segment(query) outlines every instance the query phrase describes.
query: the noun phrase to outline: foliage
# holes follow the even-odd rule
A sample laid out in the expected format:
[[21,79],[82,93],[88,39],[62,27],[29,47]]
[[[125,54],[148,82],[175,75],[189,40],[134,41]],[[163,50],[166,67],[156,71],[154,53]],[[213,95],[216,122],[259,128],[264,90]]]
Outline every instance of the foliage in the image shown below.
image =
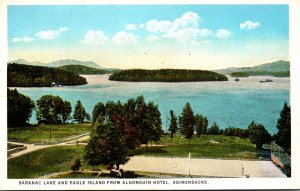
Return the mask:
[[197,114],[195,116],[195,128],[197,136],[200,137],[202,133],[203,134],[206,134],[207,132],[208,121],[207,118],[202,116],[203,115]]
[[215,123],[217,122],[214,122],[212,126],[209,128],[208,127],[207,134],[216,135],[220,134],[219,126]]
[[82,105],[81,101],[79,99],[76,104],[73,116],[73,118],[78,124],[79,122],[79,124],[84,122],[85,118],[90,118],[88,114],[86,113],[85,109]]
[[8,87],[50,87],[52,84],[52,82],[62,85],[66,86],[73,85],[79,85],[88,84],[85,78],[73,73],[63,70],[56,68],[51,68],[40,66],[35,66],[18,64],[14,63],[15,64],[8,64],[8,73],[7,77],[8,77],[7,83]]
[[79,65],[64,65],[57,68],[64,70],[77,74],[93,75],[108,74],[110,74],[118,71],[120,70],[114,70],[100,69]]
[[66,123],[70,118],[71,109],[71,105],[68,101],[64,101],[58,96],[48,95],[44,95],[38,100],[37,101],[37,114],[36,112],[37,120],[40,121],[44,122],[47,124],[55,124]]
[[78,172],[81,166],[81,164],[80,159],[76,159],[74,163],[71,167],[71,170],[75,172]]
[[249,77],[249,74],[246,72],[234,72],[229,75],[232,77]]
[[280,114],[280,117],[277,122],[277,127],[278,131],[276,135],[275,134],[275,139],[276,143],[285,149],[285,151],[289,152],[290,154],[291,144],[291,111],[290,106],[287,105],[287,103],[285,103],[282,110]]
[[248,127],[249,137],[252,143],[255,144],[257,149],[261,149],[263,145],[263,144],[267,143],[271,141],[271,136],[268,132],[263,125],[259,124],[257,124],[253,121]]
[[185,138],[190,140],[193,136],[194,132],[194,115],[189,103],[187,102],[181,114],[181,116],[179,116],[179,121],[180,131],[185,137]]
[[173,110],[170,110],[170,118],[171,116],[170,121],[170,125],[168,130],[169,130],[171,138],[173,138],[174,134],[176,134],[177,130],[178,130],[177,119],[176,115],[175,115]]
[[30,117],[31,117],[32,111],[35,107],[35,105],[33,101],[28,97],[24,95],[19,93],[16,89],[7,89],[7,111],[8,123],[8,127],[17,126],[22,126],[26,125]]
[[238,136],[242,138],[246,138],[249,137],[248,132],[248,130],[247,129],[243,129],[231,127],[227,128],[226,128],[223,133],[224,135],[229,136]]
[[175,69],[171,69],[149,70],[137,69],[134,69],[130,70],[125,70],[117,72],[113,74],[109,77],[109,80],[120,81],[137,81],[160,82],[183,82],[204,81],[227,81],[228,79],[225,75],[219,74],[211,71],[199,70],[193,70]]
[[125,164],[129,159],[130,151],[127,145],[124,137],[121,130],[117,125],[113,124],[105,120],[101,123],[97,123],[93,131],[92,131],[90,140],[86,148],[85,156],[84,157],[88,164],[93,166],[101,164],[107,165],[109,170],[112,170],[114,166],[118,169],[120,164]]

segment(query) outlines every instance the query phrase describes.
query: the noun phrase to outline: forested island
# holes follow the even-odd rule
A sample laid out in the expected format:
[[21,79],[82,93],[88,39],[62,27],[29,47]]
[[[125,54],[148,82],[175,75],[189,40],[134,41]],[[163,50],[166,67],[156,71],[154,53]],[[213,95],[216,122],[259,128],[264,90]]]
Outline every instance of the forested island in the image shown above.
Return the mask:
[[224,75],[216,73],[211,71],[201,70],[196,70],[174,69],[170,69],[150,70],[136,69],[133,69],[129,70],[125,70],[117,72],[111,75],[110,74],[109,80],[118,81],[122,81],[145,82],[186,82],[207,81],[228,81],[228,78]]
[[290,76],[290,72],[288,71],[281,71],[277,72],[269,71],[248,71],[246,72],[234,72],[229,75],[232,77],[241,77],[258,76],[266,76],[283,77],[288,77]]
[[8,65],[7,78],[7,83],[8,87],[49,87],[55,85],[71,86],[72,85],[83,85],[88,83],[85,78],[71,72],[67,71],[57,68],[51,68],[40,66],[36,66],[26,65],[13,63]]
[[63,65],[65,66],[61,66],[57,68],[68,71],[76,74],[93,75],[110,74],[119,71],[118,69],[99,69],[91,67],[84,66],[80,65]]

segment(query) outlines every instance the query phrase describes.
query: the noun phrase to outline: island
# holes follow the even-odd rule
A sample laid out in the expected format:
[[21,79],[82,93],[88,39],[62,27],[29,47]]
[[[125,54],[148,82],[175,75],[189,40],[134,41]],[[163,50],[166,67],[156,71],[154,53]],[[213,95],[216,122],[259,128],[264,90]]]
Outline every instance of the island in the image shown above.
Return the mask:
[[85,78],[74,73],[57,68],[52,68],[41,66],[23,65],[25,64],[10,63],[12,64],[8,64],[7,77],[7,87],[40,87],[63,86],[84,85],[88,83]]
[[228,81],[228,79],[225,75],[210,71],[202,70],[197,70],[175,69],[163,69],[155,70],[135,69],[132,69],[128,70],[123,70],[115,73],[109,76],[109,80],[116,81],[121,81],[144,82],[191,82],[212,81]]
[[86,66],[78,65],[64,65],[57,68],[64,70],[77,74],[90,75],[95,75],[110,74],[121,70],[118,69],[106,69],[104,68],[100,69]]

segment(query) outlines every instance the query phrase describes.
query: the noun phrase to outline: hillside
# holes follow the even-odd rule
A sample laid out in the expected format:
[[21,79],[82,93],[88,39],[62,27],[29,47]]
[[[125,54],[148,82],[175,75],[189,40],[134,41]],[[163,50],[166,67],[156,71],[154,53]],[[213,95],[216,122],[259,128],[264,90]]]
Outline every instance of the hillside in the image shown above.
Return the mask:
[[52,86],[53,81],[56,84],[67,86],[74,85],[80,85],[87,84],[86,79],[76,74],[63,70],[55,68],[51,68],[40,66],[35,66],[20,64],[12,63],[14,64],[8,64],[7,77],[7,83],[8,87],[48,87]]
[[64,70],[77,74],[93,75],[102,74],[110,74],[120,70],[99,69],[90,67],[88,67],[80,65],[64,65],[66,66],[61,66],[57,68]]
[[228,80],[226,76],[214,72],[202,70],[192,70],[174,69],[170,69],[150,70],[134,69],[132,70],[125,70],[112,74],[109,78],[109,80],[118,81],[123,81],[146,82],[184,82],[205,81],[226,81]]
[[46,65],[48,67],[59,67],[69,65],[80,65],[93,68],[100,69],[101,69],[101,67],[95,63],[90,61],[85,61],[85,62],[72,59],[63,59],[65,60],[60,60],[51,62]]
[[290,62],[288,61],[283,61],[282,60],[274,62],[258,65],[259,66],[249,67],[236,68],[234,67],[227,68],[225,69],[215,70],[213,71],[221,74],[228,75],[234,73],[241,72],[245,72],[260,75],[270,74],[270,75],[278,73],[282,73],[289,74],[290,68]]

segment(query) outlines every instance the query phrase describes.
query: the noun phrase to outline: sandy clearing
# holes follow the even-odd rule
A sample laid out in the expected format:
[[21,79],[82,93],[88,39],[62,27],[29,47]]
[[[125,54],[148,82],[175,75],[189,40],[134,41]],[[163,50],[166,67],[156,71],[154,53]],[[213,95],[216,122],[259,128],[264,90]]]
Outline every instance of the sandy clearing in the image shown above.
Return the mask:
[[[197,175],[206,177],[245,177],[245,175],[249,175],[251,177],[276,177],[280,178],[287,177],[270,161],[258,161],[236,160],[209,159],[190,159],[190,175]],[[127,164],[120,166],[125,170],[137,171],[160,172],[164,173],[185,174],[189,174],[189,158],[154,157],[136,156],[131,158]],[[244,167],[244,172],[242,176],[242,167]]]

